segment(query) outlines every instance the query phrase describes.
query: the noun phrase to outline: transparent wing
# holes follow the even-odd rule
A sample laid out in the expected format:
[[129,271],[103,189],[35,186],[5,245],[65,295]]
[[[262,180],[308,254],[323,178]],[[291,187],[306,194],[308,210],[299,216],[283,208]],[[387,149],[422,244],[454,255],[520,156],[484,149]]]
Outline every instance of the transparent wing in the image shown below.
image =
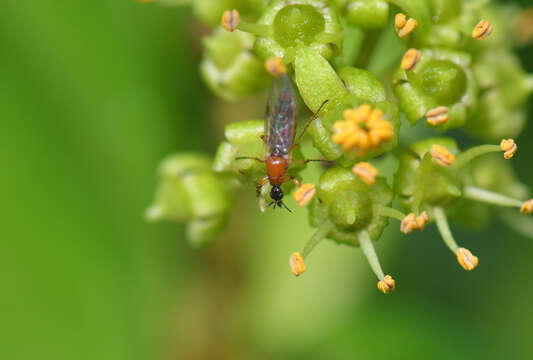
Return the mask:
[[294,140],[297,122],[296,117],[296,108],[294,90],[290,79],[287,74],[275,79],[272,84],[267,104],[265,124],[265,132],[266,136],[265,141],[266,149],[268,153],[278,156],[282,156],[287,155],[290,151]]

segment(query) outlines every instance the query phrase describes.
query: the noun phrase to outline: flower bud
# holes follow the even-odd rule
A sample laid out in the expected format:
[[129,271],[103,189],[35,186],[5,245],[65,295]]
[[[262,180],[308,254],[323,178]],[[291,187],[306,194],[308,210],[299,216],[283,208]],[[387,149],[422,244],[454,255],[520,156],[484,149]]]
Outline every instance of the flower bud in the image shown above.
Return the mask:
[[374,29],[384,27],[387,23],[389,12],[389,6],[387,2],[382,0],[336,0],[337,5],[342,12],[342,14],[349,24],[364,30]]
[[254,95],[267,89],[271,81],[271,79],[264,67],[263,62],[254,55],[251,51],[254,39],[251,35],[238,31],[228,33],[218,28],[212,35],[203,39],[204,49],[205,47],[204,58],[200,66],[200,71],[203,79],[211,90],[217,95],[227,100],[237,100],[245,97]]

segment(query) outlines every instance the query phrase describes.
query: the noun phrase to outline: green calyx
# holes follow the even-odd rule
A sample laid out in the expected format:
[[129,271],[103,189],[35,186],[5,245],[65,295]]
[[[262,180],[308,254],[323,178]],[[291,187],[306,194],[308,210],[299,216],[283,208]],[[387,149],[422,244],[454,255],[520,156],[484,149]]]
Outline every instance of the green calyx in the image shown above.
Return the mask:
[[358,178],[348,169],[338,166],[325,171],[320,178],[317,193],[310,206],[309,218],[311,226],[320,228],[329,226],[329,233],[325,236],[337,242],[358,247],[360,234],[366,231],[374,242],[379,238],[388,221],[386,217],[378,215],[378,209],[382,206],[387,206],[391,203],[393,195],[391,190],[383,179],[377,179],[374,185],[369,187]]
[[204,38],[203,42],[205,50],[204,57],[200,66],[200,71],[203,79],[212,91],[219,96],[227,100],[237,100],[245,97],[254,95],[267,89],[270,82],[271,78],[265,69],[262,61],[255,55],[251,51],[254,39],[252,35],[238,31],[229,33],[219,28],[211,36]]
[[380,28],[384,27],[387,23],[389,15],[389,5],[387,1],[379,0],[334,0],[337,6],[346,20],[348,24],[366,30]]
[[444,124],[438,126],[442,130],[464,126],[469,115],[475,111],[477,104],[477,85],[471,69],[471,60],[468,54],[445,49],[433,50],[426,49],[421,51],[420,59],[413,69],[408,71],[401,69],[396,72],[393,82],[393,89],[400,102],[400,105],[408,120],[413,124],[424,118],[428,111],[443,106],[447,107],[449,120]]
[[186,223],[187,238],[193,247],[200,247],[208,245],[224,230],[232,200],[232,189],[226,179],[214,173],[211,168],[211,162],[209,158],[203,155],[192,153],[183,153],[170,156],[163,160],[159,169],[159,179],[153,204],[146,210],[146,218],[150,221],[168,220]]
[[[330,7],[326,1],[302,0],[277,0],[271,2],[263,14],[257,22],[262,30],[258,35],[254,48],[261,58],[266,59],[276,56],[284,59],[286,63],[291,63],[294,58],[294,52],[297,46],[304,46],[312,49],[326,59],[330,59],[339,53],[342,41],[342,29],[335,11]],[[247,28],[253,32],[259,27],[251,26]]]

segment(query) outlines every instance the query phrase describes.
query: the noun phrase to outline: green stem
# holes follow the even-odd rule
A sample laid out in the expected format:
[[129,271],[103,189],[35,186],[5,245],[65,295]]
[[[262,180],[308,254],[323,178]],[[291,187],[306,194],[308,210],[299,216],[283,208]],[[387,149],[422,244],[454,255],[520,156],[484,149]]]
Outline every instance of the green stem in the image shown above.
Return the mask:
[[333,224],[329,222],[328,222],[324,224],[323,223],[311,238],[306,244],[302,252],[302,257],[305,259],[318,244],[321,240],[325,238],[331,230],[333,226]]
[[462,167],[476,158],[482,155],[494,152],[500,152],[502,151],[499,145],[481,145],[469,149],[465,151],[456,157],[456,160],[453,165],[453,169],[461,169]]
[[384,216],[392,218],[401,221],[405,218],[405,214],[398,210],[390,207],[383,206],[379,206],[377,209],[377,215],[380,216]]
[[361,231],[358,238],[361,248],[369,263],[373,271],[379,280],[384,280],[384,274],[381,267],[380,263],[369,235],[367,231]]
[[426,153],[422,159],[419,167],[418,174],[417,184],[416,189],[414,194],[413,209],[414,213],[417,214],[420,212],[420,205],[423,199],[424,190],[423,185],[425,178],[427,174],[431,169],[432,165],[432,158],[430,154]]
[[445,214],[442,208],[433,208],[433,214],[437,224],[438,229],[445,243],[450,249],[454,253],[454,255],[459,248],[453,237]]
[[490,204],[502,206],[507,207],[522,207],[522,201],[513,198],[497,193],[484,189],[472,186],[466,186],[463,190],[463,196],[468,199],[482,202]]

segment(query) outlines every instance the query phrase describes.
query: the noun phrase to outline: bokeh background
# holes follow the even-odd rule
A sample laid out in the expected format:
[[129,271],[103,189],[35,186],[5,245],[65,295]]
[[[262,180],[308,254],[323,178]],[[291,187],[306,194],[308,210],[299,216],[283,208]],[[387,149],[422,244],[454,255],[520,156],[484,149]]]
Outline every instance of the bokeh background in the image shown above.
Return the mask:
[[[280,212],[258,213],[252,190],[240,192],[228,232],[210,249],[197,251],[188,248],[182,226],[174,224],[146,225],[142,213],[152,200],[157,163],[167,154],[182,150],[197,150],[212,154],[222,136],[223,123],[261,116],[264,98],[228,105],[210,95],[198,76],[199,40],[205,30],[194,21],[189,10],[139,4],[131,0],[59,1],[3,0],[0,7],[0,187],[1,191],[0,222],[0,359],[247,359],[533,359],[533,281],[533,241],[512,233],[497,222],[488,229],[474,232],[455,228],[456,238],[480,258],[480,267],[471,273],[462,271],[433,228],[408,238],[390,232],[376,244],[385,270],[397,279],[397,292],[385,297],[375,289],[375,279],[360,251],[324,241],[310,259],[306,275],[295,279],[288,269],[288,255],[302,246],[311,233],[303,208],[291,215]],[[520,150],[513,163],[521,180],[533,187],[533,121],[518,140]],[[518,49],[526,69],[533,73],[533,47]]]

